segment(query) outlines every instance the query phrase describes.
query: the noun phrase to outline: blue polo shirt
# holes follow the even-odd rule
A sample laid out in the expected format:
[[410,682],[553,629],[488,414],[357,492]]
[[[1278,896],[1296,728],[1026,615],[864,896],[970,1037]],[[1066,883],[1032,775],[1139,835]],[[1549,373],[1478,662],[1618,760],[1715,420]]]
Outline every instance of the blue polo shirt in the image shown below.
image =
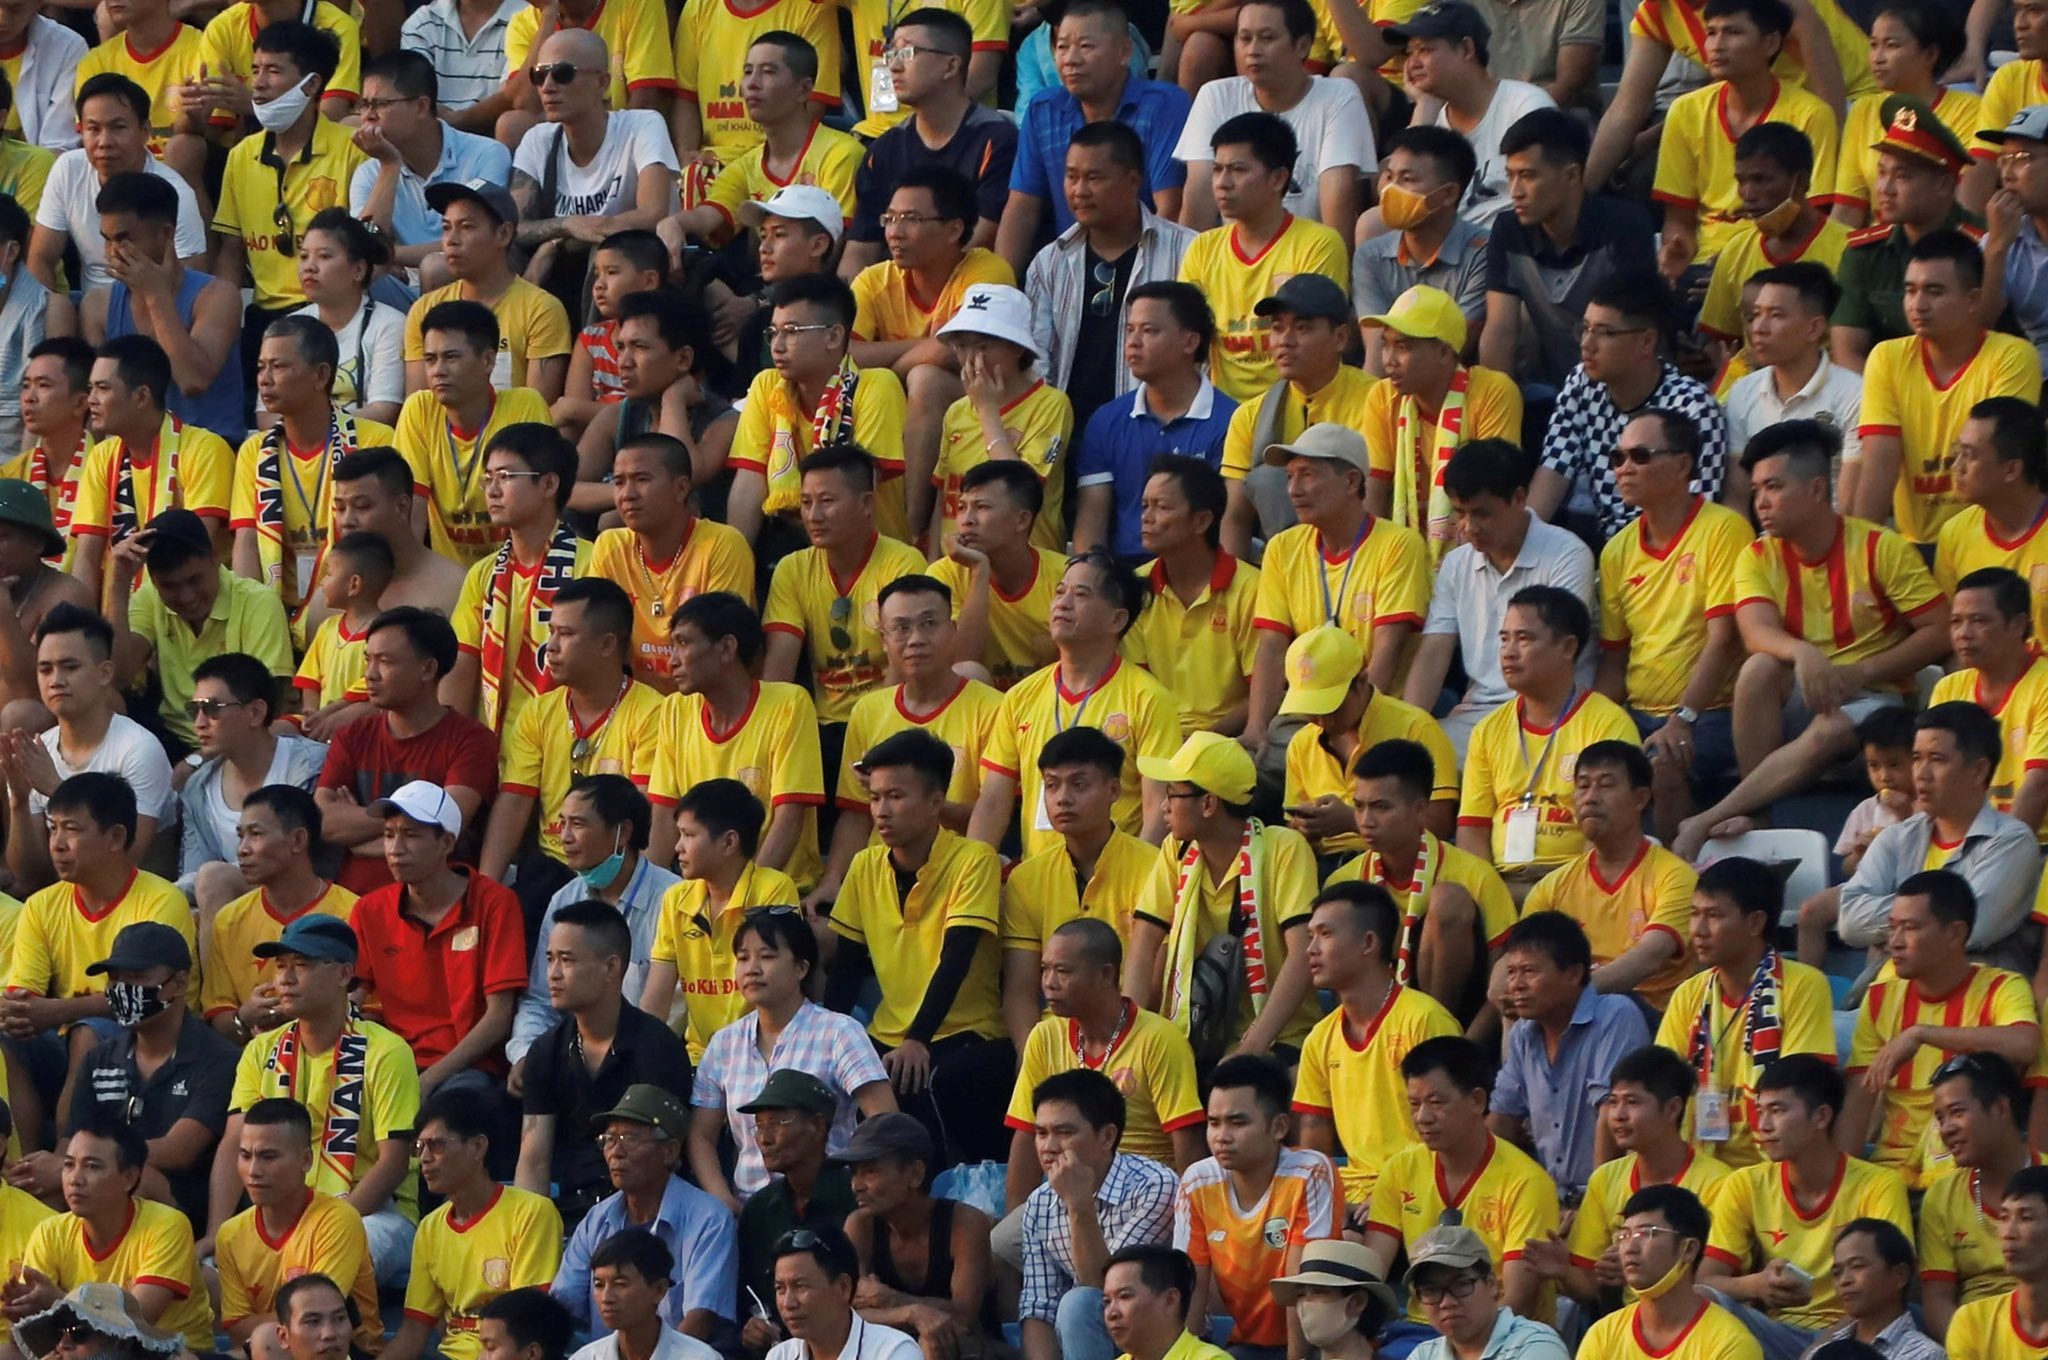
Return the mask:
[[[1064,166],[1069,144],[1086,120],[1078,100],[1062,86],[1055,85],[1033,95],[1020,116],[1017,149],[1009,189],[1031,195],[1048,202],[1052,211],[1051,236],[1066,230],[1074,221],[1064,195]],[[1148,204],[1156,190],[1181,186],[1186,180],[1186,165],[1172,156],[1191,108],[1191,98],[1176,85],[1150,79],[1127,79],[1116,118],[1138,133],[1146,148],[1146,176],[1142,191]]]
[[1147,389],[1141,384],[1128,398],[1114,398],[1095,411],[1085,429],[1077,457],[1077,487],[1108,484],[1114,491],[1113,551],[1123,558],[1143,554],[1140,527],[1142,497],[1149,467],[1156,458],[1165,455],[1200,457],[1214,468],[1220,465],[1225,438],[1238,403],[1216,389],[1206,376],[1188,412],[1169,423],[1162,423],[1147,405]]
[[1641,1007],[1628,995],[1601,995],[1587,984],[1561,1037],[1555,1060],[1549,1055],[1543,1031],[1534,1019],[1516,1020],[1509,1032],[1505,1057],[1494,1086],[1492,1112],[1526,1120],[1539,1159],[1564,1193],[1583,1193],[1592,1170],[1597,1113],[1609,1090],[1609,1075],[1620,1058],[1652,1041]]
[[[440,160],[430,176],[423,179],[401,162],[392,225],[400,246],[412,246],[439,242],[441,231],[441,215],[427,208],[423,195],[429,184],[448,182],[465,183],[478,178],[499,185],[510,184],[511,151],[496,140],[460,131],[441,121],[442,144]],[[360,216],[369,199],[381,167],[373,158],[358,167],[350,183],[349,211]]]

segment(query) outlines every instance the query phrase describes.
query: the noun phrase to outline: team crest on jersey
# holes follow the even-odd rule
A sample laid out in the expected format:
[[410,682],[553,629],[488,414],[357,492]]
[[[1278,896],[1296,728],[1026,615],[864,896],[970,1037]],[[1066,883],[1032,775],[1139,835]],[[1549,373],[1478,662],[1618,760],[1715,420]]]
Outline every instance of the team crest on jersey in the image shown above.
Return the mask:
[[487,1288],[497,1290],[509,1289],[511,1273],[509,1260],[501,1257],[488,1258],[483,1264],[482,1269],[483,1280]]
[[861,615],[864,626],[872,630],[878,631],[880,626],[879,613],[879,601],[872,599],[863,603]]
[[1285,1247],[1288,1233],[1288,1219],[1276,1217],[1265,1221],[1262,1228],[1262,1238],[1269,1248],[1277,1250]]
[[1122,744],[1130,735],[1130,721],[1127,714],[1120,712],[1107,716],[1100,729],[1112,740]]
[[1574,783],[1578,751],[1568,751],[1560,754],[1558,765],[1559,775],[1564,783],[1569,784]]
[[761,796],[763,789],[763,779],[761,767],[745,767],[736,772],[734,777],[748,788],[757,798]]
[[312,180],[307,184],[306,198],[309,212],[316,214],[328,208],[338,206],[341,201],[337,181],[329,177],[320,177]]
[[1681,585],[1689,585],[1693,580],[1696,574],[1696,563],[1694,554],[1689,552],[1680,556],[1674,564],[1675,577]]

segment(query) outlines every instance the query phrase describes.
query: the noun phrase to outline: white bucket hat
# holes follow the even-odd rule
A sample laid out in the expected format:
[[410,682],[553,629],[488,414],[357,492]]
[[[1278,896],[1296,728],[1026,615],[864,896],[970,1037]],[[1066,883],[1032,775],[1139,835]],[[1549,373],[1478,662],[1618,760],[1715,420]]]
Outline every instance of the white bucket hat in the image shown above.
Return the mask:
[[940,337],[964,334],[985,335],[1010,342],[1030,353],[1035,360],[1043,358],[1031,328],[1031,305],[1025,295],[1015,287],[997,284],[976,284],[969,288],[958,311],[938,332]]

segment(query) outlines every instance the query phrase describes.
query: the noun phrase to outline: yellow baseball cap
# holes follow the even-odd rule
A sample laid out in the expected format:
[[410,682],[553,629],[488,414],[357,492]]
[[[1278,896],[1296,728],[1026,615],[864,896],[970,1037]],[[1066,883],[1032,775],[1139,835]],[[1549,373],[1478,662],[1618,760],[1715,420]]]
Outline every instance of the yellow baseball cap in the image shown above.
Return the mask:
[[1243,804],[1250,801],[1256,786],[1256,770],[1250,753],[1233,738],[1204,730],[1190,735],[1172,758],[1140,757],[1137,763],[1141,774],[1160,783],[1184,782],[1231,803]]
[[1348,631],[1327,623],[1299,635],[1287,649],[1284,673],[1287,686],[1278,710],[1281,715],[1319,717],[1340,709],[1365,661],[1363,647]]
[[1414,285],[1400,295],[1386,314],[1361,318],[1360,326],[1389,328],[1409,338],[1438,340],[1455,351],[1462,351],[1468,334],[1467,322],[1455,300],[1442,290],[1426,285]]

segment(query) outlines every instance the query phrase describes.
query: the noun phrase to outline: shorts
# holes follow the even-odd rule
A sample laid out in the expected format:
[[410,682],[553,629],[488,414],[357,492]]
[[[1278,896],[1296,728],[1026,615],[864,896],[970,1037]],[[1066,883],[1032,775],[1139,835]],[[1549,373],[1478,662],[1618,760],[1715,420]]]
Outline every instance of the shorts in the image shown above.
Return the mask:
[[[1692,728],[1694,745],[1689,777],[1696,796],[1704,796],[1703,789],[1709,784],[1734,776],[1739,769],[1732,734],[1732,712],[1726,708],[1704,711]],[[1631,708],[1630,713],[1641,737],[1645,740],[1665,726],[1669,719],[1669,715],[1657,715]]]
[[[1859,727],[1865,719],[1884,707],[1905,707],[1905,696],[1895,691],[1882,692],[1864,691],[1852,696],[1843,704],[1840,710],[1853,727]],[[1806,704],[1803,695],[1795,682],[1784,715],[1784,739],[1789,741],[1805,731],[1815,716]]]

